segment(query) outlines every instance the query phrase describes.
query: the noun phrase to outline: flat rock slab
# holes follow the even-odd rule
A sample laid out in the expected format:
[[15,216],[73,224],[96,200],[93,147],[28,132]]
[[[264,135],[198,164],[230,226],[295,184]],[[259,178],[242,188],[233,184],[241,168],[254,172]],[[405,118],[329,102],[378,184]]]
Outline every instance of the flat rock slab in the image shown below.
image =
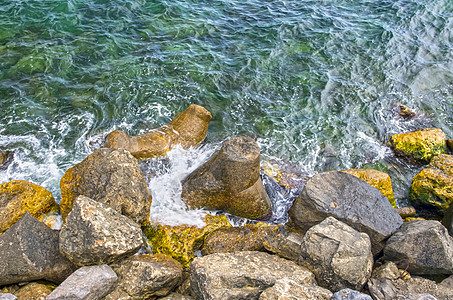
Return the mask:
[[379,253],[385,245],[384,240],[388,237],[402,225],[403,221],[401,217],[396,213],[386,197],[381,194],[381,192],[364,181],[352,175],[342,172],[334,171],[330,171],[315,175],[306,184],[301,194],[295,201],[289,212],[291,226],[298,230],[305,232],[311,227],[321,222],[326,218],[331,216],[345,223],[358,231],[367,233],[371,241],[373,254]]
[[315,277],[307,268],[300,266],[293,262],[266,253],[253,251],[243,251],[245,252],[225,253],[217,253],[206,256],[195,258],[191,265],[191,284],[192,290],[197,299],[258,299],[263,290],[274,285],[279,278],[291,277],[302,285],[312,286],[316,285]]
[[58,231],[54,231],[44,224],[33,217],[30,213],[26,212],[23,217],[0,236],[0,257],[2,262],[0,264],[0,286],[27,281],[31,281],[43,279],[57,283],[61,282],[73,272],[76,268],[70,261],[60,254],[58,240]]
[[105,265],[82,267],[72,274],[51,293],[45,300],[59,300],[63,299],[78,300],[93,300],[102,299],[113,289],[118,278],[116,274],[109,266],[104,264]]
[[328,290],[324,288],[317,286],[309,286],[298,283],[297,281],[290,278],[284,278],[276,281],[275,285],[267,289],[260,295],[259,300],[267,300],[286,299],[309,300],[313,299],[322,300],[327,300],[331,299],[332,293]]

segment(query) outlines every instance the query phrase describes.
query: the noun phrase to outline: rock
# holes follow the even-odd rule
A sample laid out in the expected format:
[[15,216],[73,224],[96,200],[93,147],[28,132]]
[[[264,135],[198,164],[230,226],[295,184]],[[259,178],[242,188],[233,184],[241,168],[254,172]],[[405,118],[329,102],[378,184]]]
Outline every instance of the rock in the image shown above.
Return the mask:
[[289,277],[301,284],[309,286],[315,286],[316,282],[313,274],[305,268],[295,263],[263,252],[249,251],[231,253],[217,253],[201,257],[196,257],[193,261],[190,268],[191,272],[191,283],[193,294],[197,299],[257,299],[263,290],[274,285],[278,279]]
[[406,119],[410,119],[412,118],[416,115],[415,112],[414,112],[406,106],[402,104],[399,104],[399,112],[400,116]]
[[389,201],[394,208],[397,207],[395,199],[393,192],[391,180],[390,176],[386,173],[381,171],[370,169],[351,169],[347,170],[344,170],[341,172],[345,172],[357,177],[365,181],[370,185],[378,189]]
[[15,295],[19,300],[23,299],[30,300],[44,300],[56,287],[57,286],[47,284],[43,284],[35,282],[33,282],[26,285],[16,292]]
[[279,225],[277,229],[272,232],[271,234],[267,235],[263,243],[265,249],[278,255],[281,257],[297,262],[299,261],[301,254],[301,247],[303,240],[303,235],[297,232],[289,227],[283,225]]
[[165,297],[159,299],[162,300],[194,300],[196,299],[190,296],[184,295],[182,295],[177,293],[173,293]]
[[76,265],[79,266],[114,263],[137,252],[143,245],[142,233],[138,224],[109,207],[84,196],[79,196],[74,203],[74,206],[60,232],[60,252],[64,255]]
[[0,293],[0,300],[17,300],[17,297],[15,295],[8,293]]
[[289,212],[290,219],[290,226],[305,233],[311,227],[321,222],[327,217],[332,216],[338,220],[343,222],[355,229],[361,232],[367,233],[371,241],[373,254],[379,253],[384,247],[384,240],[400,227],[403,222],[400,216],[396,213],[386,197],[383,196],[379,191],[362,180],[347,173],[335,171],[330,171],[315,175],[306,184],[301,194],[295,201]]
[[53,231],[43,223],[34,218],[30,213],[26,212],[23,217],[0,236],[0,255],[2,262],[0,265],[0,286],[22,282],[44,279],[57,283],[61,282],[75,270],[74,265],[61,255],[58,248],[58,231]]
[[447,139],[447,147],[452,154],[453,152],[453,139]]
[[295,280],[285,277],[287,278],[280,279],[276,281],[275,285],[267,289],[260,295],[259,300],[278,300],[291,299],[306,300],[317,299],[321,300],[323,299],[327,300],[331,299],[332,293],[328,290],[318,286],[308,286],[298,282]]
[[153,249],[154,254],[160,253],[168,255],[181,263],[184,268],[188,268],[192,260],[195,256],[195,252],[201,249],[205,237],[211,232],[221,227],[230,226],[228,220],[224,215],[216,216],[206,215],[205,220],[207,225],[201,228],[194,226],[186,225],[174,226],[154,224],[150,224],[143,230],[149,242]]
[[416,215],[416,211],[415,208],[411,207],[403,207],[399,208],[395,208],[395,210],[403,219],[411,217],[414,217]]
[[12,160],[13,152],[11,151],[0,151],[0,169],[6,169],[8,165],[9,165]]
[[201,250],[202,255],[207,255],[215,253],[225,253],[239,251],[261,251],[265,250],[263,243],[267,236],[277,229],[276,226],[269,226],[268,224],[260,222],[256,224],[248,224],[243,226],[233,227],[222,227],[208,234],[204,241],[203,247]]
[[129,151],[138,159],[150,158],[163,156],[176,145],[179,144],[185,149],[196,146],[202,142],[206,137],[209,123],[212,117],[210,113],[204,108],[198,105],[192,104],[184,111],[179,114],[168,124],[144,134],[136,136],[128,136],[125,132],[118,130],[113,131],[107,135],[104,148],[121,148]]
[[287,190],[297,190],[301,191],[303,187],[308,179],[308,176],[297,169],[293,166],[286,164],[277,163],[275,162],[265,161],[261,163],[261,170],[268,176],[275,180],[279,185]]
[[439,215],[443,216],[452,202],[453,202],[453,155],[448,155],[442,154],[433,158],[427,167],[414,177],[410,190],[410,200],[416,205],[421,205],[427,207],[433,208]]
[[344,289],[335,293],[330,300],[372,300],[372,299],[369,295],[361,293],[358,291],[350,289]]
[[183,271],[181,264],[172,258],[162,254],[154,255],[135,255],[124,260],[119,263],[111,266],[118,276],[118,282],[116,287],[104,300],[133,299],[139,300],[142,299],[150,299],[157,296],[166,296],[180,284],[181,284]]
[[452,235],[453,237],[453,205],[450,205],[448,210],[447,211],[447,212],[442,220],[442,224],[446,227],[451,237]]
[[397,265],[395,263],[391,262],[386,262],[386,263],[374,269],[372,273],[372,278],[380,279],[383,278],[394,280],[398,279],[400,275],[400,272]]
[[257,219],[267,217],[271,212],[271,207],[269,198],[265,190],[259,175],[260,165],[260,149],[257,143],[252,139],[248,137],[234,137],[225,142],[219,152],[215,153],[207,162],[195,170],[186,178],[182,181],[182,198],[189,207],[194,208],[205,208],[211,210],[222,210],[237,216],[252,219]]
[[413,132],[393,135],[389,140],[391,148],[392,148],[396,155],[403,157],[412,163],[429,163],[432,157],[441,154],[445,154],[447,150],[446,143],[446,135],[442,130],[434,128],[425,128]]
[[315,274],[318,284],[323,287],[335,292],[345,288],[360,290],[370,278],[373,264],[373,256],[371,250],[371,243],[367,234],[359,232],[332,217],[328,217],[327,219],[309,229],[304,236],[301,248],[302,255],[299,263],[307,267]]
[[61,209],[61,213],[64,221],[72,208],[73,202],[80,194],[99,202],[106,204],[122,214],[127,216],[137,223],[143,225],[148,222],[152,197],[144,177],[136,159],[127,151],[120,149],[112,149],[102,148],[97,150],[86,158],[80,163],[69,169],[65,173],[60,183],[62,197],[60,205]]
[[449,236],[447,230],[438,221],[426,220],[417,220],[402,224],[400,229],[393,234],[388,240],[384,252],[384,259],[391,261],[405,261],[409,264],[408,271],[412,274],[453,274],[453,238]]
[[46,298],[46,300],[69,299],[73,300],[80,299],[91,299],[89,300],[103,299],[114,287],[118,279],[117,275],[108,265],[102,264],[104,265],[90,266],[82,267],[73,273]]
[[438,299],[429,294],[409,294],[411,295],[402,296],[398,297],[398,300],[436,300]]
[[45,218],[46,214],[51,212],[58,211],[58,205],[51,193],[43,187],[23,180],[14,180],[0,185],[0,234],[6,230],[19,220],[24,215],[26,211],[29,211],[33,216],[41,221]]

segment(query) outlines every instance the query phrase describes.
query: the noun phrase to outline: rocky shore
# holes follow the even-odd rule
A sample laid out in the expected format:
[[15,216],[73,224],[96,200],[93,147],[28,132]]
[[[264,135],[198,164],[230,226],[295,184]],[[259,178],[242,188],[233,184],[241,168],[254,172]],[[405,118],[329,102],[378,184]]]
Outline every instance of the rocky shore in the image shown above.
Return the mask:
[[[389,145],[398,155],[425,168],[414,178],[410,191],[411,207],[397,208],[389,175],[376,170],[361,169],[330,171],[317,174],[300,184],[277,166],[261,165],[259,145],[250,137],[232,137],[206,162],[183,180],[182,198],[189,208],[203,208],[221,211],[250,220],[249,224],[233,227],[223,214],[205,216],[206,227],[158,225],[149,221],[152,198],[138,161],[164,155],[177,144],[185,148],[197,146],[206,136],[211,114],[201,106],[192,105],[168,124],[143,135],[132,137],[119,130],[108,134],[104,147],[95,151],[78,164],[67,170],[60,183],[62,198],[59,205],[45,188],[29,182],[18,180],[0,184],[0,299],[261,299],[373,299],[377,300],[398,299],[453,299],[453,156],[449,154],[452,143],[441,130],[432,128],[391,136]],[[272,224],[272,205],[262,179],[271,180],[296,198],[288,210],[289,220],[286,224]],[[59,213],[64,221],[61,229],[53,230],[53,224]]]

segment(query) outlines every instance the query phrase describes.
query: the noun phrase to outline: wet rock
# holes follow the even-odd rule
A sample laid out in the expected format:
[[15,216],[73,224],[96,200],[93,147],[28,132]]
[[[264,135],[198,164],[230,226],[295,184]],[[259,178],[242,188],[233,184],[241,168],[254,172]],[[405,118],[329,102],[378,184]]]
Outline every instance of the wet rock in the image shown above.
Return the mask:
[[144,134],[136,136],[128,136],[125,132],[118,130],[113,131],[107,135],[105,143],[105,148],[121,148],[129,151],[137,158],[142,159],[163,156],[176,145],[179,144],[185,149],[196,146],[202,142],[206,138],[209,123],[212,117],[210,113],[204,108],[198,105],[192,104],[184,111],[179,114],[168,124]]
[[196,299],[190,296],[179,294],[177,293],[173,293],[165,297],[159,299],[162,300],[194,300]]
[[82,299],[91,299],[89,300],[103,299],[114,287],[118,279],[116,274],[108,265],[102,264],[104,265],[90,266],[82,267],[72,274],[49,295],[45,300],[75,299],[73,300]]
[[383,196],[379,191],[362,180],[347,173],[335,171],[330,171],[315,175],[306,184],[301,194],[295,201],[289,212],[290,219],[290,226],[305,233],[311,227],[321,222],[327,217],[332,216],[361,232],[367,233],[371,241],[373,254],[379,253],[384,247],[384,240],[400,227],[403,222],[400,216],[396,213],[386,197]]
[[418,220],[405,223],[388,240],[384,252],[384,259],[391,261],[405,261],[409,264],[408,271],[412,274],[453,274],[453,238],[449,236],[447,230],[438,221]]
[[357,177],[365,181],[372,186],[378,189],[389,201],[394,208],[397,207],[395,199],[393,192],[391,180],[390,176],[387,173],[376,170],[370,169],[351,169],[347,170],[344,170],[341,172],[345,172]]
[[261,251],[265,250],[263,243],[268,235],[277,229],[275,225],[271,226],[265,223],[261,223],[254,224],[248,224],[243,226],[233,227],[225,227],[217,229],[206,236],[203,247],[201,250],[202,255],[208,255],[214,253],[225,253],[239,251]]
[[0,265],[0,286],[22,282],[44,279],[57,283],[61,282],[75,270],[75,266],[60,254],[58,246],[58,231],[54,231],[27,212],[23,217],[0,236],[0,255],[2,262]]
[[301,284],[309,286],[315,286],[316,282],[313,274],[307,269],[292,262],[263,252],[249,251],[229,253],[217,253],[206,256],[195,258],[191,265],[191,284],[194,295],[198,299],[257,299],[263,290],[274,285],[278,279],[289,277]]
[[406,106],[402,104],[399,104],[399,112],[400,116],[404,118],[405,119],[410,119],[414,117],[416,115],[415,112],[411,110],[411,109]]
[[80,195],[86,196],[94,200],[105,204],[111,207],[120,213],[127,216],[142,226],[148,222],[152,198],[145,179],[136,159],[127,151],[120,149],[114,149],[102,148],[97,150],[86,158],[80,163],[69,169],[65,173],[60,183],[62,197],[60,205],[63,221],[71,210],[74,200]]
[[221,227],[230,226],[228,220],[224,215],[216,216],[207,215],[205,218],[206,226],[200,228],[196,226],[184,225],[174,226],[154,224],[150,224],[143,230],[152,248],[154,254],[160,253],[168,255],[181,263],[184,268],[188,268],[192,260],[195,256],[195,252],[201,249],[205,237],[211,232]]
[[435,128],[425,128],[413,132],[393,135],[389,140],[391,148],[392,148],[396,155],[403,157],[412,163],[429,163],[432,157],[441,154],[445,154],[447,150],[446,143],[446,135],[442,130]]
[[189,207],[194,208],[204,208],[212,210],[222,210],[237,216],[252,219],[258,219],[268,216],[271,212],[270,200],[265,190],[259,175],[260,167],[260,149],[257,143],[252,139],[248,137],[234,137],[225,142],[219,152],[215,153],[208,161],[193,172],[182,182],[182,198]]
[[453,205],[450,205],[448,210],[447,211],[447,212],[442,220],[442,223],[444,227],[446,227],[451,237],[452,235],[453,237]]
[[17,297],[15,295],[8,293],[0,293],[0,300],[17,300]]
[[292,166],[285,164],[275,162],[265,161],[261,163],[261,168],[264,173],[268,176],[275,180],[279,185],[287,190],[300,190],[300,192],[308,179],[308,175],[303,173],[299,170]]
[[14,180],[0,185],[0,234],[9,228],[13,224],[16,222],[28,211],[36,218],[42,221],[48,213],[58,211],[58,205],[51,193],[43,187],[23,180]]
[[43,300],[54,290],[56,286],[47,284],[43,284],[35,282],[33,282],[26,285],[13,294],[20,300],[24,299],[25,300]]
[[295,280],[285,277],[287,278],[280,279],[276,281],[275,285],[267,289],[260,295],[259,300],[291,299],[306,300],[316,299],[323,300],[323,299],[327,300],[331,299],[332,293],[328,290],[318,286],[308,286]]
[[93,265],[107,263],[107,264],[116,262],[137,252],[143,245],[142,233],[138,224],[109,207],[84,196],[79,196],[74,203],[74,206],[60,232],[60,252],[78,266]]
[[278,255],[281,257],[297,262],[300,260],[301,254],[301,247],[303,240],[303,235],[288,227],[283,225],[279,225],[277,229],[267,235],[263,243],[265,249]]
[[12,151],[0,151],[0,169],[6,169],[7,167],[10,163],[12,161],[13,153]]
[[372,299],[369,295],[361,293],[358,291],[350,289],[344,289],[335,293],[330,300],[372,300]]
[[414,217],[416,215],[416,211],[415,208],[411,207],[402,207],[400,208],[396,208],[395,210],[403,219],[411,217]]
[[329,217],[319,224],[314,226],[307,231],[304,237],[301,249],[302,253],[300,263],[310,269],[315,275],[319,285],[334,292],[346,288],[360,290],[371,276],[373,261],[373,256],[371,252],[371,243],[367,234],[359,232],[332,217]]
[[161,254],[155,255],[135,255],[112,266],[118,277],[118,282],[116,288],[105,298],[106,300],[131,299],[131,300],[150,299],[157,296],[166,296],[182,282],[183,269],[180,263],[168,256]]
[[433,158],[428,166],[418,174],[413,179],[410,191],[410,200],[416,205],[420,205],[431,208],[440,215],[443,216],[452,202],[453,202],[453,155],[448,155],[442,154]]

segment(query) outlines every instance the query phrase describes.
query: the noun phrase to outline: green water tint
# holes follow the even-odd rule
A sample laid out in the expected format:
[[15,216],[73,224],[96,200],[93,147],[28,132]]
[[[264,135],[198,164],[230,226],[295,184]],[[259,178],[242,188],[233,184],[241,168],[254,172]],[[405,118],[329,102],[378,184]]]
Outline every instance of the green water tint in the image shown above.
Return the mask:
[[[218,143],[232,136],[244,134],[258,138],[264,158],[281,158],[312,174],[326,170],[378,165],[378,169],[387,169],[400,191],[402,199],[416,170],[395,158],[385,145],[389,135],[424,127],[440,127],[449,137],[453,137],[453,59],[452,32],[453,6],[450,0],[350,1],[242,1],[48,0],[0,0],[0,147],[17,151],[16,159],[27,163],[12,166],[9,171],[0,174],[1,180],[26,179],[46,186],[58,197],[58,182],[65,170],[101,145],[103,136],[114,129],[122,129],[133,135],[161,126],[192,103],[206,107],[213,116],[206,141]],[[398,116],[394,108],[396,103],[402,103],[419,112],[419,117],[407,122]],[[27,172],[26,168],[37,168],[36,172]]]

